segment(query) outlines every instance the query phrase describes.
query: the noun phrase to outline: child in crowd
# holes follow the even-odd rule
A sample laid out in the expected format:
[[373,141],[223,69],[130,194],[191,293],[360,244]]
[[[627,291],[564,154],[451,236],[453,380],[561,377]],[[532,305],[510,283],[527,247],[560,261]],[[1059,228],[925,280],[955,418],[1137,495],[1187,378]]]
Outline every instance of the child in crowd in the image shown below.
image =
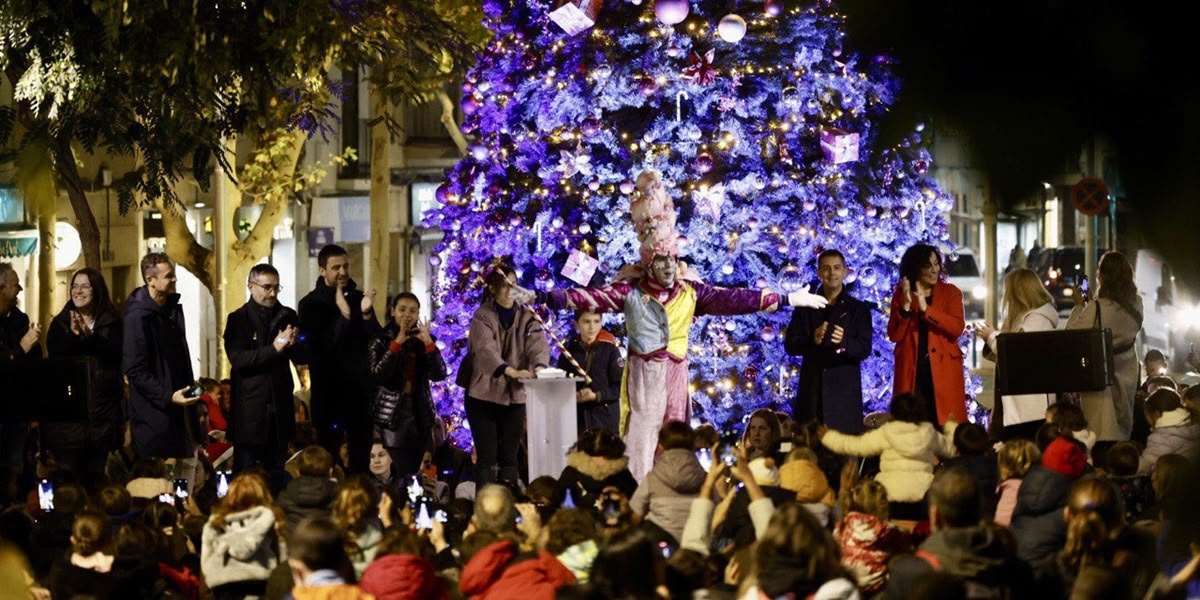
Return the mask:
[[828,525],[833,519],[833,510],[835,502],[835,494],[827,479],[817,464],[817,457],[813,451],[806,447],[797,447],[790,452],[784,465],[779,469],[780,475],[779,487],[795,493],[795,501],[801,504],[813,514],[824,525]]
[[104,598],[113,590],[112,525],[107,516],[97,511],[86,510],[76,515],[71,531],[71,553],[66,561],[57,561],[51,570],[48,586],[54,598],[75,598],[81,596]]
[[1010,528],[1016,541],[1018,558],[1032,564],[1047,558],[1061,548],[1066,538],[1066,531],[1063,515],[1070,487],[1087,469],[1086,451],[1082,442],[1068,437],[1057,437],[1043,450],[1041,464],[1030,469],[1019,490]]
[[1115,443],[1106,454],[1105,465],[1107,475],[1120,492],[1124,500],[1126,520],[1132,521],[1135,516],[1140,514],[1152,504],[1153,500],[1152,486],[1148,476],[1139,473],[1139,449],[1136,443],[1129,441]]
[[[566,342],[567,350],[584,369],[592,382],[578,382],[576,395],[577,407],[577,433],[581,435],[589,429],[602,428],[619,435],[619,426],[622,376],[624,364],[620,348],[614,335],[602,327],[600,313],[580,309],[575,316],[575,333]],[[559,357],[556,367],[577,376],[582,377],[565,353]]]
[[1085,445],[1090,464],[1092,461],[1092,452],[1096,442],[1096,434],[1090,429],[1082,409],[1076,404],[1061,402],[1049,406],[1046,411],[1046,423],[1062,425],[1068,430],[1073,437]]
[[858,436],[847,435],[837,431],[826,429],[821,437],[822,443],[833,452],[855,456],[881,456],[880,473],[875,477],[886,489],[890,500],[893,518],[920,521],[928,516],[923,500],[933,478],[933,469],[939,458],[950,458],[955,453],[952,441],[957,422],[947,421],[945,434],[937,431],[924,414],[924,402],[914,394],[899,394],[893,398],[890,409],[892,420],[875,429]]
[[681,537],[691,506],[691,502],[704,482],[706,474],[693,451],[693,433],[689,424],[678,421],[670,421],[660,429],[658,440],[658,457],[652,469],[637,488],[630,501],[631,509],[639,516],[661,527],[677,542]]
[[997,457],[998,474],[1000,483],[996,491],[997,501],[994,522],[1005,527],[1009,526],[1023,479],[1030,469],[1041,461],[1041,452],[1032,441],[1023,439],[1013,439],[1003,444]]
[[1144,451],[1142,452],[1137,471],[1138,475],[1148,475],[1159,457],[1169,454],[1179,454],[1189,456],[1195,452],[1200,435],[1200,426],[1193,422],[1191,414],[1183,405],[1179,396],[1174,390],[1165,388],[1154,391],[1146,400],[1145,413],[1151,428]]
[[279,494],[276,504],[285,514],[287,535],[292,535],[296,527],[303,519],[311,517],[329,517],[337,492],[337,483],[331,479],[333,472],[333,457],[324,447],[313,445],[303,449],[293,461],[298,473]]
[[841,548],[843,566],[852,574],[861,590],[867,594],[883,591],[888,575],[888,563],[893,556],[913,550],[909,534],[888,521],[888,498],[886,490],[878,481],[864,479],[843,495],[842,508],[845,515],[835,529],[834,535]]
[[954,466],[963,466],[975,477],[979,490],[984,491],[983,496],[984,501],[983,516],[987,519],[995,514],[995,496],[985,491],[996,489],[998,481],[997,464],[987,432],[982,426],[972,423],[963,423],[954,430],[953,441],[957,456],[945,460],[940,468],[950,468]]

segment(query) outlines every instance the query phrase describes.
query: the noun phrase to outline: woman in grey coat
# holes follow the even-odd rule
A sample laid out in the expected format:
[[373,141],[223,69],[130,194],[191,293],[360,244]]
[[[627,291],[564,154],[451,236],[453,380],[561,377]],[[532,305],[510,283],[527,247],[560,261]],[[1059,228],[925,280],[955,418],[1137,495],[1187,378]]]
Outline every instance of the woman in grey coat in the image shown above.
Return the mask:
[[230,483],[228,493],[214,509],[212,515],[203,528],[201,550],[201,566],[206,581],[212,590],[214,600],[264,595],[269,574],[287,556],[284,541],[285,519],[281,510],[275,506],[265,480],[256,473],[242,473]]
[[517,462],[520,440],[524,427],[526,394],[523,381],[534,378],[537,372],[549,364],[548,344],[540,322],[512,298],[512,283],[516,278],[513,270],[505,265],[494,265],[484,278],[487,293],[479,309],[475,312],[469,328],[467,354],[461,364],[455,383],[466,390],[465,411],[470,424],[477,455],[477,485],[499,481],[516,482],[519,475]]
[[1080,404],[1087,422],[1099,441],[1129,441],[1133,425],[1134,397],[1139,377],[1139,361],[1133,348],[1143,320],[1143,305],[1134,282],[1132,267],[1122,253],[1111,251],[1102,256],[1096,276],[1096,300],[1076,305],[1067,322],[1066,329],[1110,329],[1112,333],[1115,381],[1106,390],[1081,393]]

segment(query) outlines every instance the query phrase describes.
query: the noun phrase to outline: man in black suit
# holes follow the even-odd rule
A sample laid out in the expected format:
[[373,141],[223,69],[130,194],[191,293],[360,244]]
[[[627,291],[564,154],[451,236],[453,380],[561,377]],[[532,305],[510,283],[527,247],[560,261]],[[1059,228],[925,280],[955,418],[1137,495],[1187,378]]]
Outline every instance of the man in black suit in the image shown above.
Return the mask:
[[319,277],[314,289],[299,302],[300,334],[303,338],[311,376],[311,417],[320,444],[334,456],[338,456],[344,433],[350,452],[348,470],[354,473],[368,473],[372,440],[372,423],[369,404],[373,388],[368,359],[368,342],[379,326],[374,314],[373,306],[376,290],[359,291],[350,276],[350,262],[345,249],[336,245],[326,245],[318,254]]
[[293,384],[289,362],[297,358],[294,351],[299,331],[299,317],[295,311],[279,303],[278,296],[282,289],[277,270],[269,264],[258,264],[251,269],[247,283],[251,298],[240,308],[228,315],[224,336],[225,349],[230,361],[232,397],[228,422],[227,439],[234,445],[234,471],[239,472],[251,466],[262,466],[273,478],[283,481],[285,454],[294,429]]

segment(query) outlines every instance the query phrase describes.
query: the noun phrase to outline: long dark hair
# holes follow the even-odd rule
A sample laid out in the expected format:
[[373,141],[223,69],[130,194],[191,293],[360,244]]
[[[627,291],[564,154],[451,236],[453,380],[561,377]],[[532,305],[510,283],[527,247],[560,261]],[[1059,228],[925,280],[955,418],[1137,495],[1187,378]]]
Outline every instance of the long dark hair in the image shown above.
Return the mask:
[[1124,255],[1116,251],[1110,251],[1101,256],[1098,271],[1100,282],[1098,293],[1098,298],[1106,298],[1115,302],[1141,322],[1144,314],[1137,307],[1138,292],[1136,286],[1132,267]]
[[[944,265],[944,259],[940,251],[934,246],[927,244],[915,244],[906,250],[902,256],[899,267],[900,275],[915,283],[920,277],[922,269],[928,264],[931,255],[936,256],[939,264]],[[944,268],[939,274],[939,281],[943,281],[945,277]]]
[[592,563],[590,574],[590,582],[601,597],[640,600],[651,600],[657,597],[656,588],[662,582],[665,571],[662,556],[655,544],[642,529],[630,528],[615,534],[602,548]]
[[[92,288],[93,297],[92,304],[92,314],[98,318],[101,314],[118,314],[112,302],[108,287],[102,274],[94,268],[87,267],[74,271],[68,283],[68,290],[80,273],[86,276]],[[73,301],[68,293],[68,299],[63,311],[75,308]]]

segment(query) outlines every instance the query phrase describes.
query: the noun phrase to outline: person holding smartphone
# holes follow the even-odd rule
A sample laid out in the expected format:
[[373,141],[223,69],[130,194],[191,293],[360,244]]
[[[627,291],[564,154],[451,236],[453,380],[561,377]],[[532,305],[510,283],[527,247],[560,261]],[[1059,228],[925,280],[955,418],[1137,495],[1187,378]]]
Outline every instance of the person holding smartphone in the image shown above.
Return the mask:
[[180,460],[182,466],[176,472],[194,482],[198,463],[196,451],[204,433],[199,430],[195,403],[200,401],[201,390],[195,385],[180,295],[176,293],[175,264],[163,253],[149,253],[141,261],[141,272],[145,285],[136,289],[127,300],[124,323],[122,368],[129,381],[129,415],[133,444],[138,456]]
[[847,271],[844,255],[838,249],[826,249],[817,258],[817,272],[821,285],[816,292],[828,300],[828,305],[823,308],[796,307],[785,335],[785,349],[789,355],[802,357],[797,393],[792,403],[793,417],[798,422],[814,420],[846,433],[860,433],[863,429],[862,384],[861,363],[870,354],[874,335],[870,306],[852,295],[845,287]]
[[428,323],[419,320],[420,302],[411,292],[401,292],[391,299],[388,307],[389,323],[372,339],[368,353],[370,371],[375,380],[376,388],[372,409],[376,434],[401,474],[410,475],[432,460],[436,414],[433,404],[430,382],[445,380],[447,369],[436,339],[430,332]]
[[889,340],[894,343],[894,396],[913,392],[925,402],[926,416],[937,424],[945,424],[951,417],[957,422],[967,422],[963,353],[957,341],[965,329],[965,320],[962,291],[944,280],[942,255],[935,246],[916,244],[905,250],[900,263],[900,280],[893,292],[887,332]]

